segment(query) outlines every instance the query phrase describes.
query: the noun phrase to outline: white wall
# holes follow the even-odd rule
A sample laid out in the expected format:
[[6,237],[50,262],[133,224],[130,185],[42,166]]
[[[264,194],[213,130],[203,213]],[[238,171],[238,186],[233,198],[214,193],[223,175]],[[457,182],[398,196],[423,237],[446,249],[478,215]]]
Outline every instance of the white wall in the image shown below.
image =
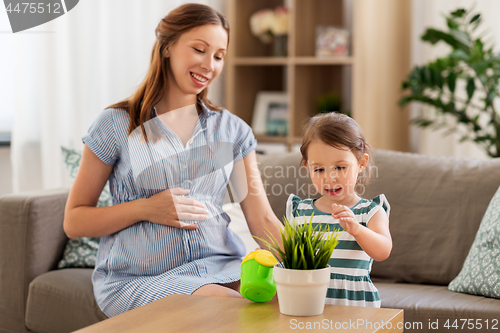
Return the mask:
[[7,194],[12,193],[12,172],[10,154],[10,147],[0,147],[0,196]]

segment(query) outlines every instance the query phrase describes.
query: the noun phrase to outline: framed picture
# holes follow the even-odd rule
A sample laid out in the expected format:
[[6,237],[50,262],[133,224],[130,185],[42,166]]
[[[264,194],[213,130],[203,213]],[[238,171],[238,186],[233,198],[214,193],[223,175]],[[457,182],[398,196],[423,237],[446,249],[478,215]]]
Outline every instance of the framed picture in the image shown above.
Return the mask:
[[286,136],[288,129],[288,97],[286,92],[261,91],[257,94],[254,109],[252,121],[252,128],[255,135]]
[[348,30],[345,30],[329,26],[317,26],[316,47],[316,56],[320,57],[337,56],[347,56],[349,53],[349,39],[350,35]]

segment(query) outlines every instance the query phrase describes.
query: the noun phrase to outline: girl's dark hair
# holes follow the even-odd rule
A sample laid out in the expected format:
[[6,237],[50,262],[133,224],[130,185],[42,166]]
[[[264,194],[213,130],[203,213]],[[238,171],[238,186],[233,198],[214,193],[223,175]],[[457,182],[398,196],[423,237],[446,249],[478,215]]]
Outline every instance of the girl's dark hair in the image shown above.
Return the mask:
[[355,156],[359,160],[365,152],[370,157],[366,168],[358,175],[358,183],[364,185],[368,184],[370,175],[369,171],[373,165],[371,148],[366,141],[363,133],[360,127],[356,121],[348,116],[337,112],[330,112],[332,113],[321,114],[311,118],[305,128],[305,132],[300,150],[302,157],[302,163],[307,163],[308,157],[307,153],[309,145],[315,140],[319,140],[335,148],[343,150],[350,150]]
[[[144,123],[151,119],[151,108],[160,101],[164,94],[168,82],[167,78],[169,65],[170,63],[169,58],[164,57],[165,50],[179,40],[180,36],[185,33],[194,28],[209,24],[218,25],[222,26],[227,33],[229,42],[229,25],[226,19],[223,15],[212,8],[202,4],[189,3],[177,7],[161,20],[156,29],[156,40],[153,47],[149,69],[144,80],[134,94],[125,100],[110,106],[107,108],[124,108],[130,115],[129,135],[136,127],[141,126],[144,137],[147,139]],[[217,111],[223,110],[213,103],[207,98],[208,88],[204,88],[197,96],[201,99],[208,108]]]

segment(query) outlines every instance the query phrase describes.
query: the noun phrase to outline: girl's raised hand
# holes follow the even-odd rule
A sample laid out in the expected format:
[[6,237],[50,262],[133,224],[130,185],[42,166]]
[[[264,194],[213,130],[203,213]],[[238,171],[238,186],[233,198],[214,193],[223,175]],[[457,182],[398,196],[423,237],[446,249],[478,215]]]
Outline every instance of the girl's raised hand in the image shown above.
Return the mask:
[[146,220],[155,223],[190,230],[199,228],[197,224],[190,224],[179,221],[181,220],[206,220],[208,217],[208,212],[202,203],[194,199],[182,197],[190,192],[188,189],[178,188],[172,188],[158,193],[144,200],[144,209],[146,216]]
[[355,217],[353,212],[347,207],[343,205],[332,204],[332,217],[339,220],[339,223],[343,229],[351,235],[355,237],[358,232],[360,225],[357,221]]

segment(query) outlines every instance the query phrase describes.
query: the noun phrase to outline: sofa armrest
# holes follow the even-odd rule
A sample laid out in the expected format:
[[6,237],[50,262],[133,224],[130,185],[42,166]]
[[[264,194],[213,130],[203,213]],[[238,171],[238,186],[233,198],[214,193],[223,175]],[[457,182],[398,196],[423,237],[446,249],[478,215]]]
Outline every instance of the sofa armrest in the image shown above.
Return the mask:
[[63,229],[64,210],[69,190],[48,190],[8,195],[0,198],[0,332],[25,332],[25,309],[29,283],[36,277],[55,268],[62,255],[67,239]]

